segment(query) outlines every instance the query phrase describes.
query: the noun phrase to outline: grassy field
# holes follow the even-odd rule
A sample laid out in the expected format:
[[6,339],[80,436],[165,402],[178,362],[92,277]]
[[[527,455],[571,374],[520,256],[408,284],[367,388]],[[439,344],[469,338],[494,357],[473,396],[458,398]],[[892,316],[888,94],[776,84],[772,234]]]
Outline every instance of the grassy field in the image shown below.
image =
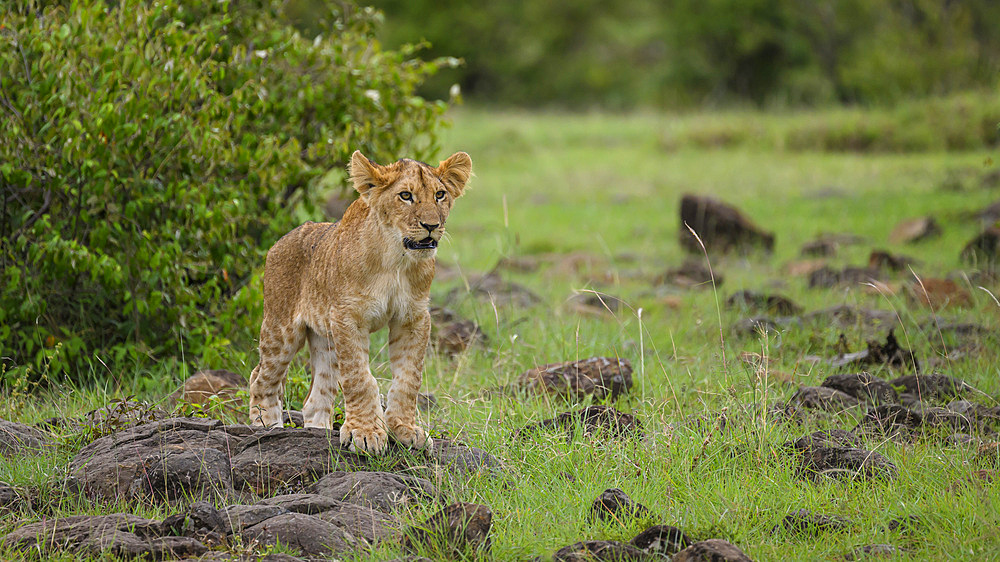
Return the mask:
[[[823,152],[795,149],[770,140],[779,137],[786,118],[749,113],[683,116],[656,114],[545,114],[464,109],[452,114],[453,126],[444,133],[442,155],[463,149],[473,157],[475,178],[449,218],[447,241],[441,245],[433,300],[480,324],[488,342],[453,359],[432,353],[427,362],[424,390],[435,394],[442,406],[424,418],[433,433],[455,436],[493,453],[507,464],[504,477],[478,475],[449,487],[449,499],[488,504],[494,511],[493,552],[498,561],[547,556],[562,546],[585,539],[629,540],[650,522],[588,523],[586,513],[597,494],[616,486],[651,509],[657,523],[677,525],[695,538],[725,538],[759,560],[833,560],[867,544],[886,543],[905,549],[900,560],[1000,559],[1000,487],[995,483],[951,488],[984,465],[975,460],[976,446],[948,444],[935,430],[912,443],[868,442],[900,468],[895,481],[811,480],[800,477],[782,443],[821,428],[854,428],[864,409],[799,426],[779,423],[763,414],[765,405],[788,399],[800,386],[814,386],[839,370],[811,356],[830,357],[842,333],[852,351],[864,349],[868,339],[885,338],[885,330],[806,323],[763,337],[739,333],[733,325],[753,312],[725,307],[727,297],[742,289],[784,294],[809,312],[843,304],[896,312],[901,319],[900,342],[937,371],[964,379],[981,391],[969,399],[992,408],[1000,395],[1000,357],[996,339],[975,353],[950,359],[948,337],[933,328],[933,321],[977,323],[997,334],[1000,322],[996,283],[982,282],[958,253],[983,227],[971,214],[1000,198],[1000,189],[982,180],[998,170],[996,151]],[[632,361],[636,387],[611,405],[642,420],[647,439],[636,441],[542,433],[527,442],[511,439],[518,427],[582,406],[559,400],[490,392],[536,364],[614,355]],[[773,255],[711,256],[711,267],[722,280],[718,286],[686,289],[655,283],[658,275],[688,259],[678,243],[678,206],[682,193],[708,194],[736,205],[777,238]],[[883,294],[861,284],[829,289],[808,288],[808,278],[788,274],[785,265],[800,258],[800,246],[824,233],[849,233],[861,241],[841,247],[830,266],[865,265],[873,248],[914,257],[918,264],[892,281],[954,276],[971,297],[970,305],[932,311],[904,293]],[[127,385],[114,389],[79,389],[67,397],[8,396],[0,405],[0,418],[33,423],[54,415],[78,415],[111,399],[134,393]],[[61,467],[80,442],[69,437],[57,455],[0,461],[0,480],[23,487],[58,488]],[[495,269],[508,281],[522,284],[542,297],[541,304],[527,308],[499,305],[466,294],[468,278]],[[787,513],[802,508],[852,519],[850,531],[801,535],[771,531]],[[899,220],[933,214],[943,230],[941,237],[906,246],[889,244],[888,235]],[[186,372],[120,373],[121,380],[142,379],[140,398],[159,403],[186,377]],[[576,291],[601,290],[628,303],[614,314],[580,314],[567,302]],[[257,358],[251,342],[238,342],[230,369],[248,376]],[[307,385],[303,357],[292,369],[288,403],[300,407]],[[388,366],[384,332],[373,341],[373,370],[387,388]],[[892,518],[918,515],[926,524],[917,532],[888,531],[885,526]],[[768,356],[767,368],[757,370],[738,359],[744,351]],[[713,142],[719,131],[755,131],[749,140]],[[434,507],[401,514],[405,521],[422,521]],[[108,506],[74,506],[65,513],[108,512]],[[394,547],[384,545],[367,561],[397,556]],[[140,508],[143,514],[164,516],[164,508]],[[530,264],[534,270],[524,271],[503,264]],[[15,517],[0,522],[3,533]]]

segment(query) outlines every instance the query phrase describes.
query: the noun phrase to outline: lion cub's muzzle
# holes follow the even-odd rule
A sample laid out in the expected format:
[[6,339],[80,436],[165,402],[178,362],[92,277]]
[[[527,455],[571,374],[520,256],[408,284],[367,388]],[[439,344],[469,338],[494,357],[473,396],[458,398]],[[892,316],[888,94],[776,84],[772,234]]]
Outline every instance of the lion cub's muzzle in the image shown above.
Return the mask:
[[421,250],[436,249],[438,245],[438,241],[431,237],[429,236],[417,241],[410,238],[404,238],[403,240],[404,248],[412,250]]

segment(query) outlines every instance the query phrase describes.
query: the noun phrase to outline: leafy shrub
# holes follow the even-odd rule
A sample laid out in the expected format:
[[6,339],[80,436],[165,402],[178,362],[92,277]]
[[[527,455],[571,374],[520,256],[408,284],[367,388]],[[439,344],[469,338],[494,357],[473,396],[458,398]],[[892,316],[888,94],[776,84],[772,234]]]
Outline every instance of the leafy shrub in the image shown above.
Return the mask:
[[355,148],[376,159],[391,160],[403,155],[425,157],[436,152],[435,126],[446,104],[415,97],[414,88],[446,62],[415,60],[413,48],[385,51],[372,39],[382,17],[374,10],[311,2],[309,28],[318,32],[304,37],[284,11],[299,4],[275,0],[240,2],[78,0],[71,3],[31,1],[3,9],[0,18],[0,350],[8,374],[43,367],[80,378],[97,352],[105,363],[169,356],[212,357],[225,350],[232,333],[252,331],[252,314],[233,306],[233,295],[247,284],[270,244],[297,222],[299,209],[312,213],[318,178],[330,169],[342,169]]

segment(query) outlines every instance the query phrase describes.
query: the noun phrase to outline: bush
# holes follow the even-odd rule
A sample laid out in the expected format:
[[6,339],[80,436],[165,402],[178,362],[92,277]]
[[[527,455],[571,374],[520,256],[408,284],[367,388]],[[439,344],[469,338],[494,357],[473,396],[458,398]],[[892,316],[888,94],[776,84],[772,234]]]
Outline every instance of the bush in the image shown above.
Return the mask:
[[8,375],[33,369],[84,377],[95,354],[107,354],[111,361],[178,356],[210,359],[226,348],[232,333],[251,330],[252,316],[231,306],[233,295],[247,284],[271,242],[294,225],[298,208],[312,212],[318,178],[330,169],[342,169],[355,148],[384,161],[406,156],[426,157],[436,152],[435,125],[446,104],[415,97],[413,89],[445,62],[415,60],[413,48],[385,51],[372,39],[382,16],[347,4],[310,5],[309,28],[322,33],[303,37],[293,26],[284,1],[235,2],[78,0],[71,3],[32,2],[0,12],[0,217],[0,352]]

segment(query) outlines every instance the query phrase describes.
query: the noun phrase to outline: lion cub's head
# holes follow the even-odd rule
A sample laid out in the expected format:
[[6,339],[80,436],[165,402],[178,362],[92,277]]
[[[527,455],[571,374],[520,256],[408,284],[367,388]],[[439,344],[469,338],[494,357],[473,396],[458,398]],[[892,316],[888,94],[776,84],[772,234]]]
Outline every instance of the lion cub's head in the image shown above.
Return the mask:
[[415,257],[432,257],[444,230],[445,223],[454,200],[461,196],[471,173],[471,158],[464,152],[455,153],[435,167],[406,158],[385,166],[376,164],[363,155],[359,150],[353,154],[350,166],[350,176],[355,188],[370,207],[379,223],[394,236],[398,236],[398,243]]

